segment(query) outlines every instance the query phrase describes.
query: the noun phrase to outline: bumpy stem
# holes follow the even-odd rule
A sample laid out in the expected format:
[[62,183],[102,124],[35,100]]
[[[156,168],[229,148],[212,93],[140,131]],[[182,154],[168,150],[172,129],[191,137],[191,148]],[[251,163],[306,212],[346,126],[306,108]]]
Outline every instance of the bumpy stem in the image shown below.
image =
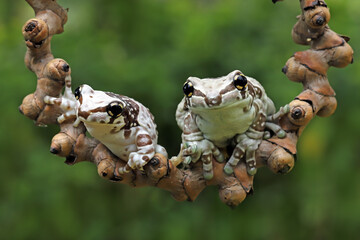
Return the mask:
[[[23,28],[23,33],[27,47],[25,62],[26,66],[37,75],[37,86],[35,92],[25,97],[19,111],[39,125],[60,124],[60,132],[52,138],[50,152],[66,158],[66,163],[71,165],[83,161],[89,161],[96,164],[98,173],[102,178],[136,187],[153,186],[169,191],[175,199],[181,201],[188,200],[193,201],[208,185],[215,185],[219,187],[220,199],[229,206],[238,206],[253,189],[253,176],[248,176],[245,162],[240,162],[234,169],[234,173],[229,176],[223,172],[224,164],[213,160],[214,176],[210,181],[206,181],[203,176],[202,164],[200,162],[187,169],[177,168],[182,156],[173,157],[170,161],[159,153],[144,167],[144,171],[133,171],[123,174],[118,173],[119,168],[127,164],[115,156],[103,145],[95,139],[87,138],[85,127],[81,124],[77,127],[73,127],[74,118],[58,124],[57,119],[63,112],[57,105],[48,105],[44,103],[44,96],[59,97],[65,84],[65,79],[69,79],[71,71],[69,66],[63,59],[54,59],[50,47],[50,42],[53,35],[63,32],[63,27],[67,20],[67,12],[53,0],[26,0],[35,11],[35,17],[26,22]],[[286,132],[286,138],[281,139],[274,135],[269,139],[263,140],[256,152],[257,167],[266,166],[276,173],[287,173],[293,168],[296,152],[296,144],[298,139],[305,127],[315,115],[326,117],[334,113],[337,104],[334,91],[329,84],[327,77],[327,71],[330,66],[343,67],[352,62],[353,51],[347,43],[348,38],[340,36],[331,30],[327,24],[330,19],[330,13],[325,2],[320,0],[299,0],[302,12],[292,31],[293,40],[297,43],[310,46],[309,50],[295,53],[286,64],[283,71],[289,79],[303,84],[304,90],[289,104],[290,112],[278,120],[280,125]],[[274,3],[280,0],[273,0]]]
[[67,20],[67,12],[54,1],[40,0],[26,0],[34,10],[36,17],[27,21],[23,27],[23,34],[27,48],[25,59],[25,63],[28,68],[36,74],[37,78],[37,86],[35,92],[25,97],[22,104],[19,108],[20,112],[34,121],[39,125],[56,124],[57,117],[61,114],[61,110],[57,106],[45,105],[44,100],[45,96],[59,97],[65,82],[65,77],[70,75],[70,69],[68,64],[62,59],[54,59],[50,46],[51,39],[53,35],[63,32],[63,26]]

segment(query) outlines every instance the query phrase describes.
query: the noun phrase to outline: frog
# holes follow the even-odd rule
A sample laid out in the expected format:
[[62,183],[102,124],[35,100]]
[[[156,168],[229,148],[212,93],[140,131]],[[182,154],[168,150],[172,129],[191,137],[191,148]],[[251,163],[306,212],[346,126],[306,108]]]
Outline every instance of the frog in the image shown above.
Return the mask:
[[255,152],[263,139],[275,134],[280,138],[284,138],[287,134],[277,123],[278,119],[289,111],[289,105],[282,107],[277,113],[273,102],[267,95],[262,85],[255,79],[245,75],[239,70],[234,70],[225,76],[217,78],[205,78],[189,77],[185,82],[183,86],[184,96],[178,106],[176,112],[176,120],[178,125],[182,131],[182,142],[183,164],[188,165],[192,162],[196,163],[200,158],[203,164],[203,174],[205,179],[209,180],[213,178],[213,167],[212,158],[221,163],[225,161],[225,153],[228,148],[233,149],[224,167],[224,172],[229,175],[233,174],[234,169],[242,158],[245,157],[247,173],[252,176],[256,174],[257,169],[256,167]]
[[87,84],[82,84],[72,94],[71,86],[67,85],[64,94],[63,98],[59,98],[45,97],[45,102],[49,104],[57,104],[67,111],[57,119],[60,123],[72,117],[76,117],[74,124],[75,128],[82,122],[85,126],[88,133],[104,145],[116,156],[127,163],[124,167],[120,167],[118,170],[120,174],[126,173],[133,169],[137,169],[143,171],[143,167],[151,160],[156,153],[160,153],[167,158],[167,153],[164,147],[158,144],[158,135],[154,118],[149,109],[139,102],[132,98],[110,92],[95,90]]

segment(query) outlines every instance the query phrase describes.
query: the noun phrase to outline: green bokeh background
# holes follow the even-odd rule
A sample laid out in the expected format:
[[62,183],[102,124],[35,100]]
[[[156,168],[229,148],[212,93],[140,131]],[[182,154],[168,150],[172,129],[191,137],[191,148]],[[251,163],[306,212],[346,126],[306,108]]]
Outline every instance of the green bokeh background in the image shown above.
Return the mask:
[[[35,127],[30,120],[19,114],[18,109],[23,97],[34,91],[36,82],[34,74],[25,68],[23,60],[26,49],[20,29],[26,20],[34,16],[32,9],[23,1],[1,0],[0,5],[0,108],[1,112],[0,125],[0,239],[266,239],[356,239],[360,234],[360,163],[359,159],[360,79],[359,55],[360,37],[360,0],[327,0],[332,12],[331,28],[337,32],[351,36],[350,42],[355,52],[355,63],[344,69],[329,69],[329,79],[337,93],[338,109],[332,117],[314,119],[306,129],[298,144],[298,159],[292,172],[283,176],[273,174],[267,169],[261,169],[255,177],[255,193],[235,209],[230,209],[220,201],[216,187],[209,187],[193,202],[177,202],[165,191],[154,188],[134,189],[124,185],[107,182],[98,177],[95,166],[89,163],[67,166],[62,159],[49,153],[50,140],[58,129],[56,125],[45,128]],[[72,68],[73,87],[86,83],[96,89],[111,91],[130,96],[144,103],[154,114],[158,127],[160,142],[172,156],[179,151],[180,133],[175,121],[175,109],[182,96],[182,85],[188,76],[213,77],[225,75],[236,68],[262,82],[268,94],[278,107],[288,103],[302,90],[300,84],[288,81],[280,70],[293,52],[307,49],[292,42],[290,32],[300,11],[297,0],[289,0],[273,5],[270,0],[126,0],[119,1],[83,0],[60,0],[60,4],[69,9],[69,19],[64,33],[53,38],[52,45],[53,54],[68,61]]]

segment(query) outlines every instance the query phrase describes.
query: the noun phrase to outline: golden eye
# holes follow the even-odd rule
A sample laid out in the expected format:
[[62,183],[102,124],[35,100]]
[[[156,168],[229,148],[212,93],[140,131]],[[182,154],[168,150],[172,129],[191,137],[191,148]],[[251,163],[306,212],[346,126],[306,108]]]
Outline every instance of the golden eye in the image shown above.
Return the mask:
[[79,100],[81,96],[81,87],[79,87],[75,89],[74,93],[76,100]]
[[185,95],[189,98],[193,95],[194,89],[193,84],[191,82],[187,81],[183,86],[183,91]]
[[237,74],[236,76],[235,74],[234,81],[233,80],[235,87],[239,90],[245,90],[247,86],[248,81],[245,75],[243,74]]
[[123,106],[120,102],[114,102],[110,103],[106,108],[106,112],[107,110],[108,115],[114,118],[115,118],[121,115],[122,112],[124,107]]

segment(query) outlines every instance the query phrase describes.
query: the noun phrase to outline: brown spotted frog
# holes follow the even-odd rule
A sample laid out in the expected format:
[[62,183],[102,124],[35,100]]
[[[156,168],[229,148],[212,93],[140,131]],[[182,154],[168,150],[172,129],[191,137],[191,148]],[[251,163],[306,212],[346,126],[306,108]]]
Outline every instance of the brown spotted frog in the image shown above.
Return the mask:
[[176,113],[176,119],[178,124],[182,131],[182,136],[184,163],[188,164],[202,159],[203,165],[204,179],[210,180],[213,176],[212,158],[213,156],[219,163],[225,160],[221,149],[225,149],[232,145],[233,149],[231,156],[225,165],[224,170],[229,175],[233,173],[233,169],[244,156],[248,174],[253,176],[256,172],[255,152],[259,146],[263,138],[270,136],[270,132],[264,129],[269,129],[279,137],[285,137],[286,133],[278,125],[270,121],[275,121],[289,110],[288,106],[281,108],[279,112],[275,114],[275,107],[272,101],[266,94],[264,89],[260,83],[253,78],[246,76],[239,70],[235,70],[226,76],[218,78],[206,78],[202,79],[195,77],[189,77],[183,86],[183,91],[185,96],[179,104]]
[[158,137],[154,117],[146,107],[137,101],[129,97],[108,92],[94,90],[89,86],[84,84],[75,90],[75,94],[72,94],[70,86],[66,86],[63,98],[60,100],[56,98],[46,97],[44,101],[50,104],[58,103],[66,111],[63,115],[59,117],[58,121],[61,122],[75,114],[77,118],[74,124],[76,126],[81,122],[83,122],[88,132],[108,148],[114,155],[127,162],[127,166],[119,169],[120,173],[128,172],[131,169],[142,169],[151,159],[156,153],[160,153],[167,157],[167,153],[165,149],[157,143]]

